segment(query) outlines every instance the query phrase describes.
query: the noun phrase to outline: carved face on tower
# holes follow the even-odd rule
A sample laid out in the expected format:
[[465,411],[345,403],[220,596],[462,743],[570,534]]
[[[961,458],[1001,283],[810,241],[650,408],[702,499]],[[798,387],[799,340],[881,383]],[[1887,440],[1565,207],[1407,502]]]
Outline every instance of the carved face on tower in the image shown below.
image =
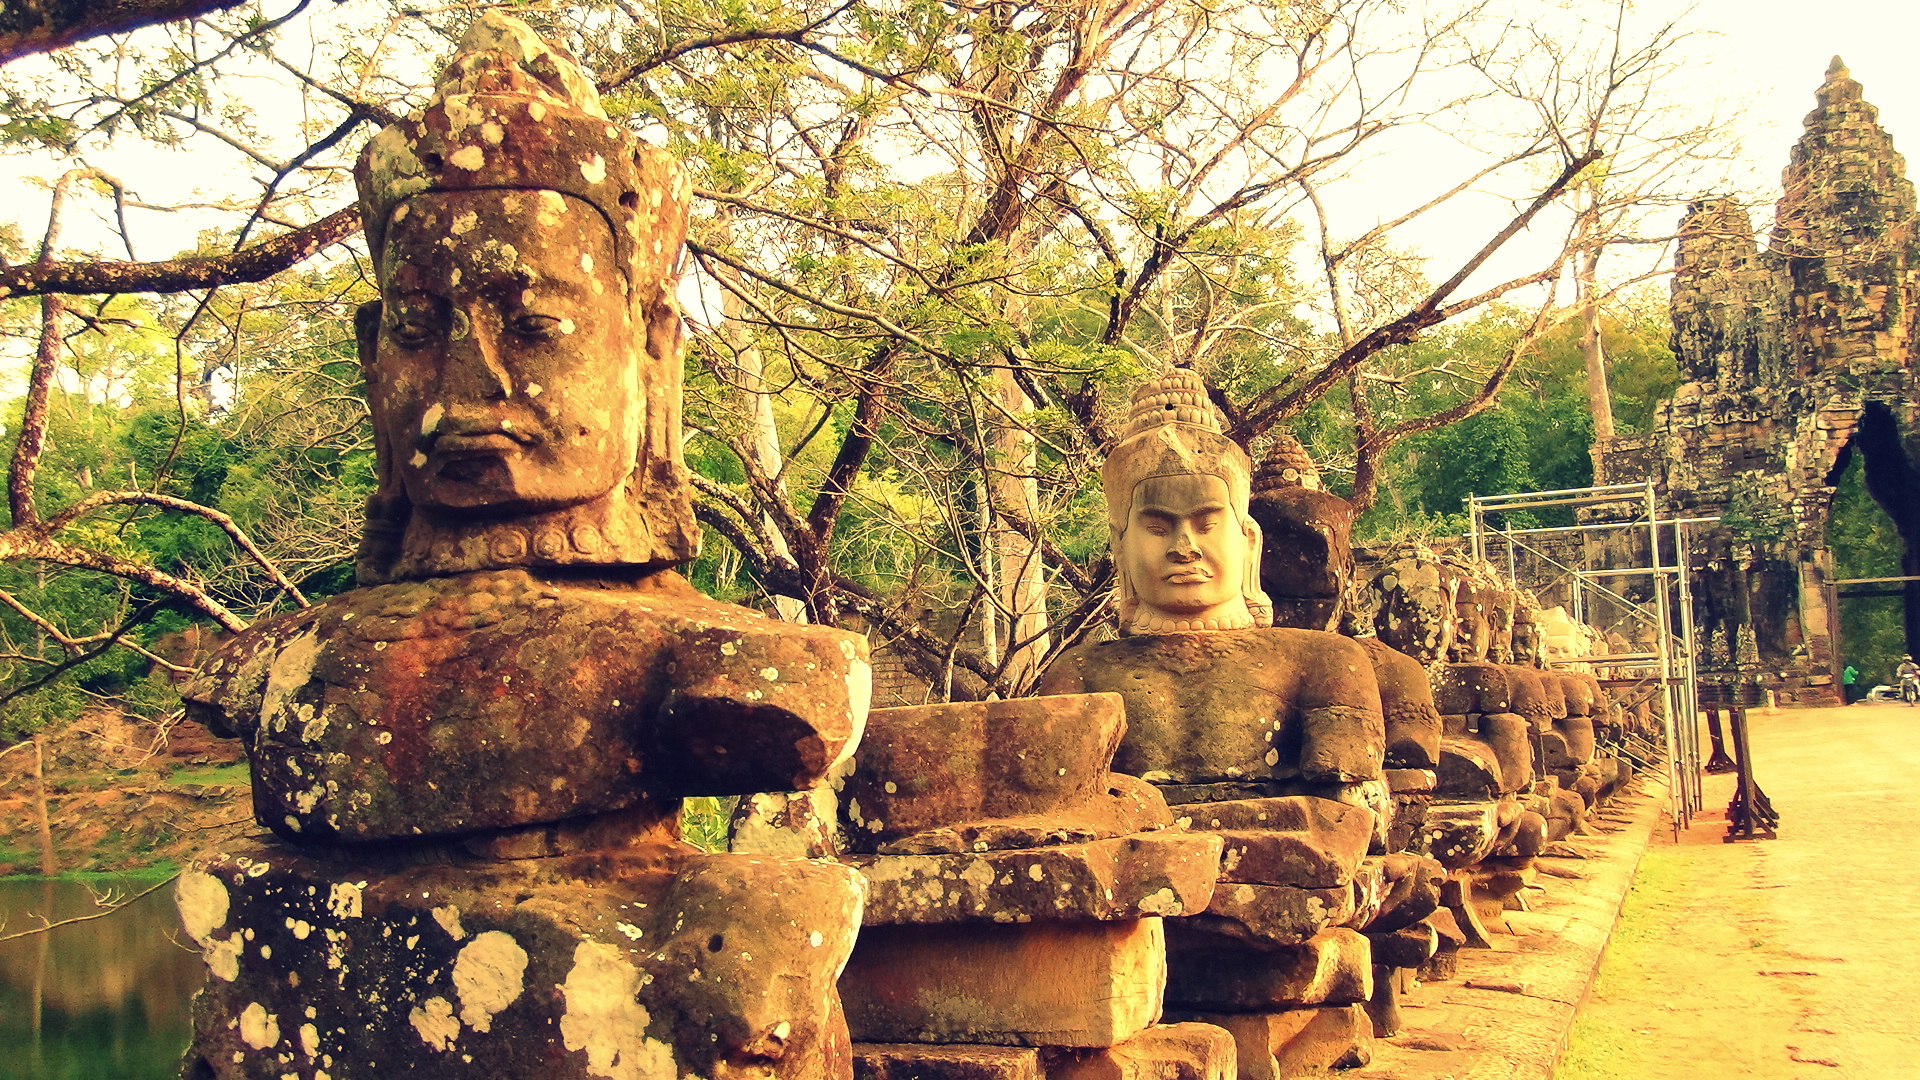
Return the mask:
[[363,583],[517,566],[662,566],[692,558],[698,548],[679,445],[680,321],[673,299],[673,264],[685,236],[689,181],[677,161],[608,121],[590,81],[573,60],[512,19],[482,14],[444,73],[428,106],[370,141],[355,171],[382,299],[361,312],[360,342],[380,472],[358,568]]
[[1189,372],[1177,369],[1136,393],[1127,435],[1109,455],[1102,471],[1119,582],[1120,617],[1124,633],[1152,633],[1238,629],[1271,624],[1271,607],[1257,585],[1261,533],[1248,513],[1249,467],[1245,452],[1221,435],[1203,385]]

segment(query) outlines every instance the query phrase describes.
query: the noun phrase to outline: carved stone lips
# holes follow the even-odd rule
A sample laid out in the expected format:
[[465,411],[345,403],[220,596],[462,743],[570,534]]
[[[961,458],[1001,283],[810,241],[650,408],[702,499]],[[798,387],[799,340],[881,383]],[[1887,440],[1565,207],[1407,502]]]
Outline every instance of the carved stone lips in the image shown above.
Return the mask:
[[487,433],[439,434],[430,441],[429,448],[433,453],[441,455],[460,454],[496,453],[516,450],[531,443],[531,438],[502,430]]

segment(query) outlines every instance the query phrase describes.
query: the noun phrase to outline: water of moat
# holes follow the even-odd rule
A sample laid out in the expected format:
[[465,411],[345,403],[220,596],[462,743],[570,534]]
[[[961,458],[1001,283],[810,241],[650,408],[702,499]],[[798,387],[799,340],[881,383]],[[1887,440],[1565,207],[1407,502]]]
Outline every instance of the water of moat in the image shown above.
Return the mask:
[[[205,974],[198,954],[181,946],[185,940],[173,911],[171,885],[104,917],[0,944],[0,1080],[171,1080],[189,1036],[189,1001]],[[110,889],[129,897],[153,885],[153,879],[70,881],[0,880],[0,935],[37,926],[36,915],[59,919],[98,911],[92,894]]]

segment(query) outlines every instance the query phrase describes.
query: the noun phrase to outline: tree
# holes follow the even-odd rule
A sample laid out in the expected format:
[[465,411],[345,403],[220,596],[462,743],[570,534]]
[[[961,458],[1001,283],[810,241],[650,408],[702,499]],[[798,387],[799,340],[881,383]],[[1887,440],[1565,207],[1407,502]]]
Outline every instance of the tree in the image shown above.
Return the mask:
[[[1095,473],[1129,385],[1169,361],[1203,372],[1237,442],[1257,452],[1270,432],[1304,425],[1348,433],[1356,499],[1370,501],[1383,459],[1397,443],[1489,408],[1527,347],[1566,313],[1549,298],[1515,321],[1505,351],[1479,370],[1443,358],[1419,412],[1381,392],[1424,371],[1410,350],[1432,328],[1559,279],[1579,240],[1530,251],[1522,268],[1489,277],[1495,257],[1554,218],[1612,147],[1620,104],[1659,71],[1617,57],[1667,57],[1679,39],[1663,28],[1637,43],[1617,24],[1611,50],[1581,51],[1579,33],[1541,65],[1542,42],[1472,2],[1415,14],[1383,0],[1335,0],[1310,7],[1127,0],[1101,4],[996,2],[662,3],[645,10],[610,0],[527,14],[597,71],[610,114],[677,150],[695,173],[698,204],[688,267],[705,300],[694,314],[687,413],[702,517],[717,542],[694,572],[706,586],[822,622],[862,621],[941,696],[1023,693],[1050,655],[1102,627],[1111,575]],[[224,200],[233,224],[195,256],[149,263],[103,256],[58,257],[50,239],[34,261],[0,268],[0,297],[48,297],[35,387],[49,383],[73,296],[189,290],[175,337],[182,371],[220,371],[215,355],[249,356],[255,337],[294,329],[219,313],[258,308],[257,282],[350,236],[355,222],[341,182],[361,133],[422,100],[426,57],[443,56],[468,17],[461,5],[425,12],[368,0],[289,19],[230,12],[108,44],[114,65],[73,63],[9,80],[16,115],[6,137],[71,157],[130,138],[212,147],[253,169],[256,191]],[[104,569],[231,624],[244,619],[194,579],[102,559],[61,532],[108,508],[142,505],[199,517],[272,564],[229,512],[135,487],[82,500],[0,536],[0,556]],[[1341,227],[1338,194],[1405,137],[1471,128],[1480,156],[1359,230]],[[1488,187],[1508,192],[1513,205],[1464,259],[1432,270],[1406,258],[1401,231]],[[266,416],[281,380],[310,369],[315,401],[346,388],[320,349],[292,369],[240,372],[234,416]],[[235,79],[273,71],[306,118],[299,126],[270,124]],[[26,490],[43,447],[31,392],[15,464]],[[1324,279],[1300,279],[1292,256],[1309,234],[1319,246]],[[248,612],[296,594],[265,570]],[[104,196],[137,210],[124,185],[96,172]],[[336,423],[324,427],[344,468],[354,451]],[[183,376],[175,388],[185,402],[209,383]],[[351,275],[349,243],[324,272]],[[319,25],[304,53],[292,30]]]

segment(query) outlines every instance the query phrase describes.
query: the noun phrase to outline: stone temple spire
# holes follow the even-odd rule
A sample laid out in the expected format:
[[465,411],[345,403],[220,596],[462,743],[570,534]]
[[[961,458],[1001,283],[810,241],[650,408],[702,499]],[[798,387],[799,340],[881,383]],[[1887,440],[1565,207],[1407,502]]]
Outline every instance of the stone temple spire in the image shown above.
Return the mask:
[[1805,128],[1786,169],[1769,253],[1781,264],[1781,291],[1791,295],[1785,378],[1803,378],[1827,371],[1863,372],[1907,367],[1919,326],[1920,252],[1912,231],[1917,201],[1902,158],[1842,60],[1836,55],[1817,94],[1818,107],[1805,118]]

